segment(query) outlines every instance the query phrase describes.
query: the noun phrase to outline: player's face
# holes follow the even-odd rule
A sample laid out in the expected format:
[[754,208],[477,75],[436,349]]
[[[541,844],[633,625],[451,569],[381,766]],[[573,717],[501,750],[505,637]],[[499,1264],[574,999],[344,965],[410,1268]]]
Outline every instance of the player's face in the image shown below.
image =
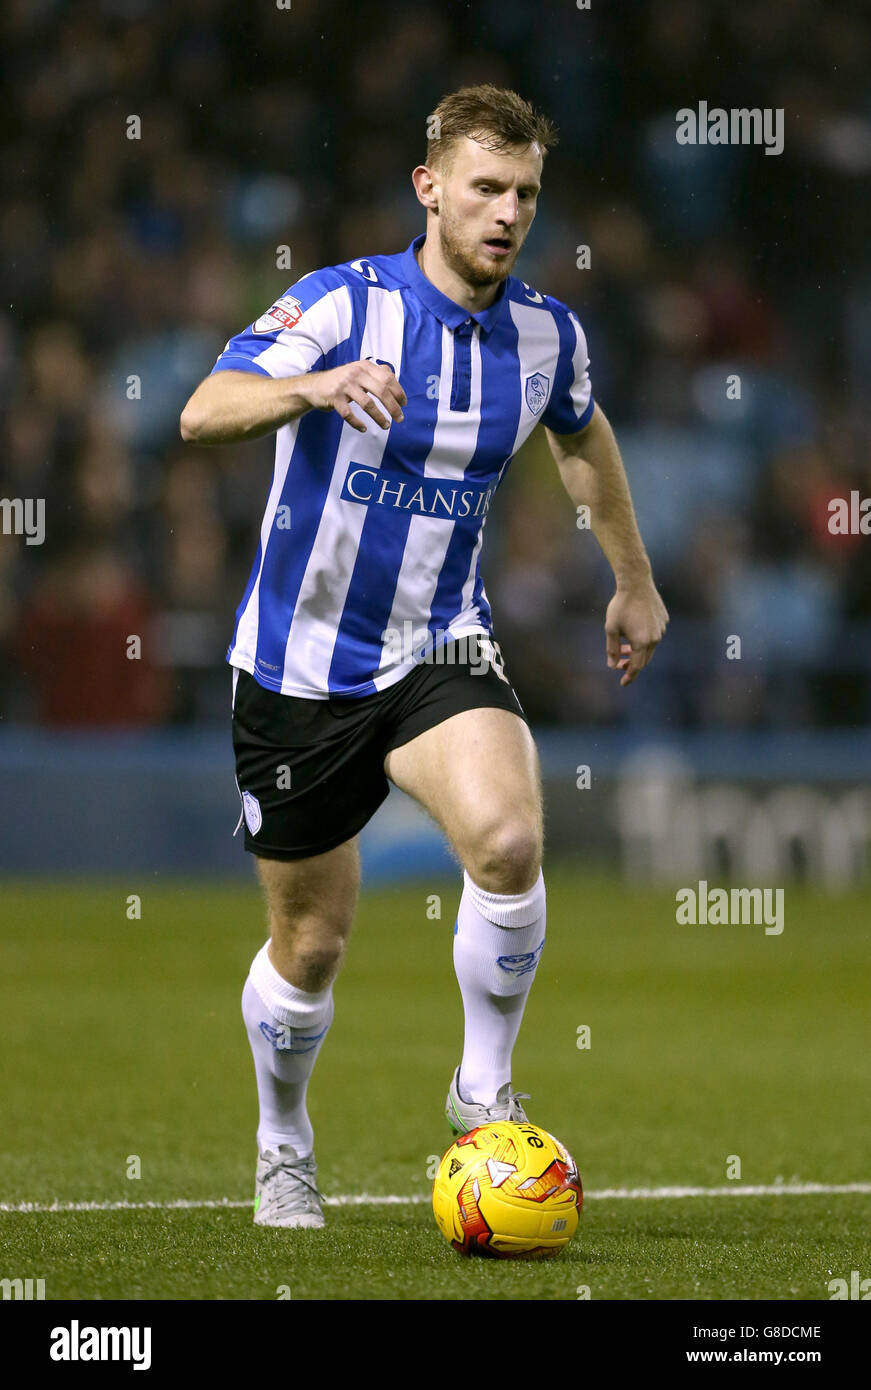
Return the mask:
[[510,274],[534,218],[543,160],[539,146],[534,143],[505,152],[490,152],[471,138],[463,138],[453,150],[449,168],[438,176],[438,227],[441,251],[445,260],[468,284],[480,286],[499,283]]

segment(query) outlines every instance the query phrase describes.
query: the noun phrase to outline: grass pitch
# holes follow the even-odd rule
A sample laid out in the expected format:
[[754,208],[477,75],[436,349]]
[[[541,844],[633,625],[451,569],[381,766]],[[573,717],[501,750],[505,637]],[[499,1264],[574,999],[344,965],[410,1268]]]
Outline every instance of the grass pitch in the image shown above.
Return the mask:
[[[2,1053],[1,1204],[156,1203],[151,1209],[0,1213],[0,1277],[45,1278],[47,1299],[276,1299],[493,1299],[667,1299],[829,1299],[829,1279],[871,1276],[871,1194],[739,1195],[742,1187],[779,1183],[867,1184],[869,1177],[868,903],[860,895],[824,900],[798,888],[786,889],[784,933],[767,937],[760,926],[677,926],[674,897],[554,868],[548,871],[548,939],[514,1058],[514,1085],[531,1092],[530,1117],[561,1137],[577,1159],[588,1197],[576,1240],[555,1260],[532,1264],[462,1260],[441,1241],[427,1201],[434,1160],[451,1142],[442,1107],[462,1037],[461,1006],[451,966],[451,937],[460,881],[365,892],[345,968],[335,987],[336,1019],[309,1090],[321,1184],[327,1196],[419,1196],[418,1204],[329,1205],[324,1232],[255,1230],[250,1207],[167,1208],[172,1201],[251,1201],[257,1100],[238,999],[249,962],[265,934],[257,889],[194,884],[4,885],[0,910]],[[609,1189],[675,1187],[729,1188],[728,1195],[634,1199],[595,1196]],[[141,921],[126,917],[130,893],[142,896]],[[428,916],[434,892],[441,895],[441,920]]]

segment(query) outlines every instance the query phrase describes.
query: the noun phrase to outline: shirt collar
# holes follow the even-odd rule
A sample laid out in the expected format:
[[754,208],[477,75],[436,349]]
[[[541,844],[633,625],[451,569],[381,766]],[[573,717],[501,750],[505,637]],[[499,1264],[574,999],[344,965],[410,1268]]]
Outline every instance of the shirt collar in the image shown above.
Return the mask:
[[497,297],[488,308],[476,314],[472,314],[445,295],[424,275],[417,262],[416,253],[425,241],[426,232],[415,238],[403,254],[402,265],[409,286],[426,307],[452,331],[469,322],[479,323],[483,331],[488,331],[496,325],[504,309],[506,282],[501,285]]

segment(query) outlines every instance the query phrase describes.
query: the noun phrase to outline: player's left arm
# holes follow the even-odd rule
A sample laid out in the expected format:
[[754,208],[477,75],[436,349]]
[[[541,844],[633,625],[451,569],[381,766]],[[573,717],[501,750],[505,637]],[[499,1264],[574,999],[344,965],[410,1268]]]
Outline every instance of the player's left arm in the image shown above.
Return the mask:
[[576,507],[589,507],[591,528],[614,572],[617,589],[607,608],[605,621],[607,665],[622,672],[621,687],[630,684],[651,658],[664,633],[669,616],[653,581],[651,566],[638,528],[626,474],[613,431],[602,409],[596,404],[588,424],[575,434],[557,434],[546,428],[547,438],[565,488]]

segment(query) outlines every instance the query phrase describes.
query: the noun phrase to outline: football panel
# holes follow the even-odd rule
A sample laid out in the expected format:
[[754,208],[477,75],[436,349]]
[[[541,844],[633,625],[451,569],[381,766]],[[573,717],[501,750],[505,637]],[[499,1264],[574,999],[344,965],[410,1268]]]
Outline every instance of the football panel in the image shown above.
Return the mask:
[[499,1190],[482,1193],[479,1205],[482,1214],[490,1229],[500,1237],[518,1240],[567,1243],[576,1232],[579,1222],[579,1209],[573,1193],[566,1193],[562,1199],[542,1204],[529,1202],[509,1196],[505,1198]]

